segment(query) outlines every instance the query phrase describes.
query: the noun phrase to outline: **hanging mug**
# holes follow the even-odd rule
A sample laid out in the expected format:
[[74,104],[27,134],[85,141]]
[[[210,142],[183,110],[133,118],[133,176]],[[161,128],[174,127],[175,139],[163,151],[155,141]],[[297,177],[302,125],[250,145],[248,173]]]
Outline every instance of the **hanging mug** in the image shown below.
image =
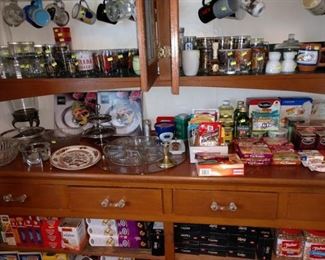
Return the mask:
[[265,3],[260,0],[241,0],[241,8],[248,12],[251,15],[255,17],[257,17],[261,16],[261,15],[265,9]]
[[[72,16],[73,18],[81,21],[88,24],[94,24],[96,20],[96,15],[89,7],[88,3],[84,0],[80,0],[79,3],[75,4],[72,10]],[[84,2],[85,6],[83,4]]]
[[99,4],[97,9],[96,16],[98,20],[104,22],[108,23],[115,24],[118,22],[116,21],[111,21],[108,17],[106,11],[106,0],[104,0],[103,3]]
[[46,6],[45,8],[48,13],[50,14],[51,20],[59,26],[64,26],[68,24],[70,17],[69,19],[69,14],[65,9],[64,2],[63,4],[62,0],[55,0],[55,2]]
[[48,12],[44,9],[43,8],[42,0],[32,0],[30,5],[28,5],[24,7],[24,11],[26,16],[26,20],[35,27],[38,28],[44,27],[44,26],[48,25],[49,22],[51,17],[50,16]]
[[207,4],[206,5],[205,0],[202,0],[202,5],[203,5],[198,11],[198,15],[200,19],[203,23],[207,23],[211,21],[216,18],[216,17],[213,12],[213,6],[217,0],[213,0]]
[[7,25],[15,27],[20,25],[25,19],[25,15],[23,9],[21,9],[18,5],[17,0],[11,0],[9,4],[10,5],[8,5],[4,7],[2,12],[4,21]]
[[69,21],[69,13],[65,10],[65,6],[62,0],[56,0],[57,2],[57,7],[53,20],[58,26],[62,27],[67,25]]

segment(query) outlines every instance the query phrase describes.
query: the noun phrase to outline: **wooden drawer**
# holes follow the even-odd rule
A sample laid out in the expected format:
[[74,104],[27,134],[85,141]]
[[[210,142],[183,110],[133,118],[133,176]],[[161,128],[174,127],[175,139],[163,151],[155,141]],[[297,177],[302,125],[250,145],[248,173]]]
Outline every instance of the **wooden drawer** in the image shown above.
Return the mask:
[[0,184],[0,207],[22,207],[29,208],[52,209],[56,209],[65,208],[66,204],[65,193],[65,187],[58,185],[38,185],[4,184]]
[[116,188],[98,188],[76,187],[70,187],[68,192],[69,196],[69,209],[85,212],[86,211],[104,213],[115,213],[138,214],[159,214],[163,212],[162,199],[162,195],[161,190],[157,189]]
[[[242,218],[261,219],[259,218],[268,219],[272,219],[276,218],[277,210],[278,197],[277,193],[255,192],[248,192],[214,191],[189,190],[175,190],[173,198],[173,210],[175,214],[192,216],[213,217]],[[235,208],[232,203],[235,203]]]
[[290,193],[288,197],[288,201],[287,216],[288,219],[300,220],[315,221],[324,221],[325,211],[325,193]]

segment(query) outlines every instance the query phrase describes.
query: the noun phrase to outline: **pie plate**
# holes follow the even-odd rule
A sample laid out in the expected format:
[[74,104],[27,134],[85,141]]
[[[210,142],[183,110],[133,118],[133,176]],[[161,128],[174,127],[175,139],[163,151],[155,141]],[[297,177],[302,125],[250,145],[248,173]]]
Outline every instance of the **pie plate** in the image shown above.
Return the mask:
[[94,165],[101,159],[101,155],[100,151],[92,147],[83,145],[74,145],[65,147],[64,147],[54,152],[51,157],[51,164],[55,167],[59,169],[66,170],[79,170],[84,169],[90,167]]

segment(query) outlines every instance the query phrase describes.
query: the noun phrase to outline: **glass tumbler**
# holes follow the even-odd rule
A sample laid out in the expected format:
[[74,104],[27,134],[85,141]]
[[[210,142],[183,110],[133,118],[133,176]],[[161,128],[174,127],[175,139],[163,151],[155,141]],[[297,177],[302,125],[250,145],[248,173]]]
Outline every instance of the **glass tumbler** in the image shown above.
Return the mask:
[[27,165],[29,172],[32,167],[41,167],[43,170],[43,162],[49,160],[49,159],[51,155],[50,143],[48,142],[37,142],[33,143],[23,144],[20,147],[20,151],[21,151],[24,163]]

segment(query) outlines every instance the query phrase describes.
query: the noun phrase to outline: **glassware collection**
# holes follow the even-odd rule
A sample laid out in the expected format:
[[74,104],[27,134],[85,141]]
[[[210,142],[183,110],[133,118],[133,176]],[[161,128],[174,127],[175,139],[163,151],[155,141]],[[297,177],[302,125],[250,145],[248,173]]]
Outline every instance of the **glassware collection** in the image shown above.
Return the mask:
[[[26,42],[9,42],[7,46],[0,46],[0,75],[2,79],[13,78],[19,79],[24,78],[39,78],[46,77],[50,78],[63,77],[124,77],[140,75],[138,63],[134,60],[138,55],[138,49],[117,49],[95,50],[73,50],[71,46],[70,27],[53,27],[55,44],[36,44],[32,41]],[[135,70],[132,69],[136,66]]]

